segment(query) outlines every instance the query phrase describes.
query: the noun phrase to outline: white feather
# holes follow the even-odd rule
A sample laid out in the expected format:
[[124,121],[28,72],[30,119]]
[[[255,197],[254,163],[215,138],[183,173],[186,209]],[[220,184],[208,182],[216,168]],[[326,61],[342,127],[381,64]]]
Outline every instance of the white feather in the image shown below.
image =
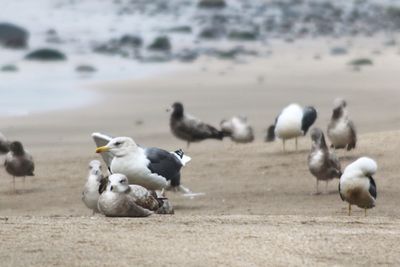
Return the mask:
[[337,122],[335,126],[329,129],[328,130],[328,136],[332,144],[336,146],[344,146],[348,144],[351,133],[351,130],[348,123],[349,123],[347,117],[341,117]]
[[[351,204],[359,205],[357,206],[362,207],[366,207],[370,208],[375,206],[375,199],[369,194],[370,182],[368,176],[371,176],[376,173],[377,169],[377,165],[375,161],[367,157],[362,157],[357,160],[346,167],[340,179],[340,192],[343,197],[347,201]],[[351,193],[358,192],[356,197]]]
[[161,176],[151,172],[147,167],[150,161],[147,158],[143,149],[138,146],[134,153],[129,153],[122,157],[116,157],[112,160],[111,167],[111,171],[114,173],[122,173],[126,175],[128,179],[130,184],[138,184],[150,190],[158,190],[167,187],[167,180]]
[[173,154],[176,158],[177,156],[177,158],[182,164],[184,167],[190,160],[191,162],[191,157],[188,156],[184,154],[182,157],[182,158],[173,151],[169,153]]
[[373,159],[366,157],[361,157],[346,167],[343,173],[343,177],[346,174],[358,173],[361,175],[366,176],[370,176],[374,175],[377,171],[377,164]]
[[284,109],[279,116],[276,123],[275,128],[275,135],[282,139],[288,139],[296,137],[303,135],[301,128],[302,121],[303,115],[303,110],[300,105],[296,104],[291,104]]

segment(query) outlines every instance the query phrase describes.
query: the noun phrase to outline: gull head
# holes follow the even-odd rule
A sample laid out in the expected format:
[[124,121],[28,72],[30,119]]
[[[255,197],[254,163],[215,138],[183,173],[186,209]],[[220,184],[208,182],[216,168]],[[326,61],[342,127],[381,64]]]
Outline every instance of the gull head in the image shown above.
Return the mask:
[[326,144],[323,132],[320,128],[313,128],[310,135],[311,135],[312,145],[318,147],[322,147],[326,146]]
[[347,102],[342,98],[336,98],[333,103],[334,105],[334,109],[339,108],[345,108],[347,106]]
[[89,173],[90,175],[94,175],[100,177],[102,173],[101,170],[102,167],[100,161],[96,160],[92,160],[89,164]]
[[172,112],[171,116],[176,118],[180,118],[183,117],[184,109],[182,103],[178,102],[176,102],[171,106]]
[[137,144],[134,142],[132,138],[126,137],[116,137],[118,138],[114,138],[111,140],[109,142],[106,146],[99,147],[96,149],[96,153],[108,152],[115,156],[116,157],[122,157],[128,154],[133,151],[137,148]]
[[22,143],[18,141],[15,141],[10,144],[10,149],[13,153],[14,154],[18,156],[20,156],[24,154],[24,149]]
[[347,103],[344,99],[340,98],[338,98],[334,100],[334,105],[332,117],[336,119],[342,117],[344,115],[346,115],[345,109],[347,105]]
[[122,174],[113,174],[108,177],[109,182],[108,183],[107,190],[110,191],[117,193],[124,193],[128,191],[129,191],[130,187],[129,186],[128,180],[126,176]]

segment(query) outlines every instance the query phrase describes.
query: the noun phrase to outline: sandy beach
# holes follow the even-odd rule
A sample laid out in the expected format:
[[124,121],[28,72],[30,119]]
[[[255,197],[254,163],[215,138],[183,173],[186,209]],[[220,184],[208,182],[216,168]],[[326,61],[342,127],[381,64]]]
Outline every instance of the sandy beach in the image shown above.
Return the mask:
[[[355,72],[347,65],[348,61],[370,49],[360,50],[345,56],[314,59],[306,44],[294,44],[297,48],[292,52],[275,50],[272,57],[240,63],[204,58],[191,65],[176,64],[174,72],[140,80],[95,84],[86,90],[96,91],[99,98],[87,107],[71,110],[63,110],[21,117],[0,117],[1,131],[10,138],[22,140],[36,160],[35,177],[27,179],[24,189],[21,179],[17,183],[18,194],[12,194],[12,179],[0,167],[0,261],[3,266],[153,266],[296,266],[302,265],[334,266],[370,266],[379,264],[396,266],[400,264],[400,226],[398,161],[400,120],[398,110],[400,76],[396,73],[400,66],[400,58],[394,48],[374,57],[374,65]],[[80,199],[82,187],[86,178],[88,161],[100,157],[95,154],[90,134],[96,131],[133,137],[139,144],[161,147],[170,150],[182,147],[193,159],[183,170],[183,184],[197,192],[204,192],[205,196],[191,200],[174,193],[168,193],[175,208],[175,215],[133,219],[113,219],[97,215],[93,218]],[[339,96],[348,99],[350,115],[355,122],[359,133],[359,143],[356,150],[350,152],[338,151],[343,167],[362,155],[372,157],[378,162],[379,169],[375,178],[378,189],[377,207],[369,211],[366,218],[362,210],[356,209],[351,217],[346,216],[347,204],[341,201],[337,192],[338,180],[329,183],[329,194],[314,196],[315,180],[309,172],[306,164],[310,146],[309,135],[300,140],[298,153],[294,151],[294,142],[287,142],[288,153],[283,153],[280,142],[264,143],[265,131],[282,107],[291,102],[315,106],[318,111],[317,126],[325,130],[330,117],[333,99]],[[210,141],[191,145],[188,150],[185,143],[173,137],[169,130],[169,115],[165,110],[176,100],[183,101],[189,113],[217,126],[220,120],[236,114],[245,114],[255,128],[256,140],[253,144],[237,145],[227,139],[222,142]]]

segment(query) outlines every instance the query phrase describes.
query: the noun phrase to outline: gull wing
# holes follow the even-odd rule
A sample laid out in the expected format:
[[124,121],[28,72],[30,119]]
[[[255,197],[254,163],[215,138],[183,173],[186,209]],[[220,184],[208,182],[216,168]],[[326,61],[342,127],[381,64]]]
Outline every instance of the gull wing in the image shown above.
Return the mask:
[[[92,134],[92,137],[96,145],[96,147],[99,147],[107,145],[109,142],[109,141],[113,139],[113,137],[100,133],[96,132]],[[109,170],[109,167],[110,169],[112,158],[113,160],[113,155],[109,152],[102,152],[101,155]]]

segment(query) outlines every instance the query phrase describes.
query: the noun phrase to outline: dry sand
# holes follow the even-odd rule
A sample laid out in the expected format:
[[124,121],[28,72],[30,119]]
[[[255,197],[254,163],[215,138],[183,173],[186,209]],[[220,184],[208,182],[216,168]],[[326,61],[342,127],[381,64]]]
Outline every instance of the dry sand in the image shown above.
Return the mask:
[[[0,167],[0,266],[214,266],[218,265],[235,266],[358,265],[400,265],[400,226],[398,158],[400,147],[399,91],[400,77],[397,73],[400,66],[400,58],[393,50],[375,58],[376,65],[354,73],[344,64],[353,56],[327,57],[317,60],[304,56],[292,61],[284,54],[244,64],[203,59],[192,65],[177,66],[176,71],[156,78],[106,84],[93,86],[99,93],[99,100],[93,105],[83,109],[60,111],[17,118],[0,118],[1,131],[10,138],[22,140],[35,158],[37,167],[36,176],[28,179],[24,189],[21,181],[17,182],[18,194],[12,194],[12,179]],[[92,218],[80,199],[89,161],[96,157],[90,134],[95,131],[132,136],[140,144],[158,146],[171,150],[186,145],[170,135],[165,109],[176,100],[184,101],[189,112],[209,122],[217,125],[221,118],[237,114],[246,114],[256,129],[256,141],[248,145],[236,145],[228,141],[208,141],[193,145],[186,151],[193,159],[183,171],[183,184],[197,192],[206,192],[205,196],[190,200],[173,193],[168,194],[176,210],[176,215],[134,219],[111,219],[98,215]],[[369,156],[377,160],[380,167],[375,179],[378,187],[378,205],[365,218],[361,210],[355,208],[351,218],[346,215],[347,205],[341,201],[337,193],[338,179],[329,184],[329,194],[314,196],[315,180],[308,171],[306,161],[310,145],[309,137],[301,138],[299,152],[282,153],[280,143],[263,143],[265,130],[282,107],[292,101],[315,105],[319,112],[317,125],[325,129],[330,116],[332,101],[337,95],[348,99],[350,113],[360,132],[358,149],[351,152],[339,151],[343,166],[360,156]],[[287,147],[293,150],[294,144],[289,142]]]

